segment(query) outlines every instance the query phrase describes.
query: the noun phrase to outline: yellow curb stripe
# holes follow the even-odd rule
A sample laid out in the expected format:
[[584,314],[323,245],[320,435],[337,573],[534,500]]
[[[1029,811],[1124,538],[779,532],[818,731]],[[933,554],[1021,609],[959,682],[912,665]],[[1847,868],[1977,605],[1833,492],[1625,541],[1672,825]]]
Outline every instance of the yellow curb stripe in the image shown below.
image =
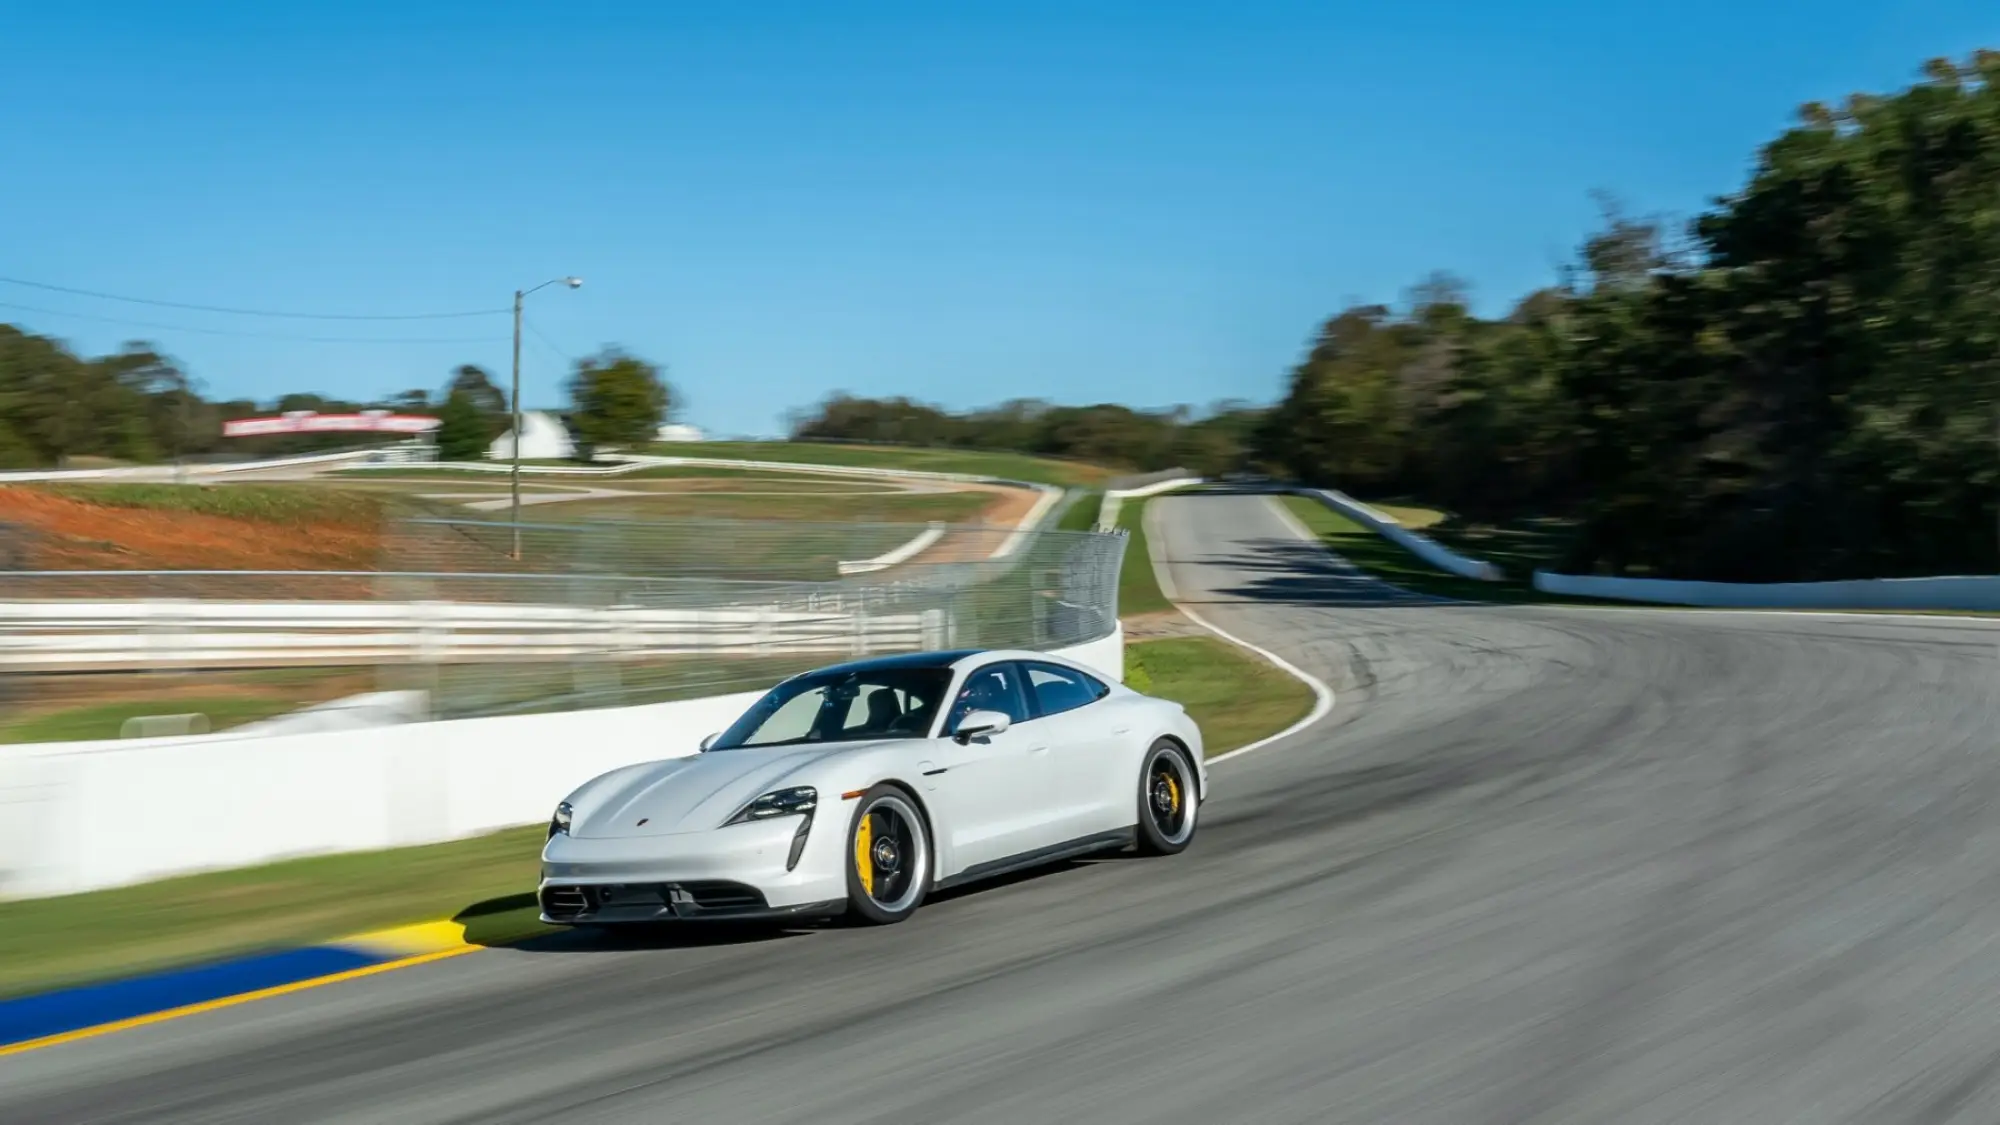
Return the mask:
[[327,945],[371,952],[406,956],[467,946],[464,924],[452,921],[434,921],[363,933],[335,940]]
[[81,1040],[291,993],[474,952],[483,947],[472,945],[461,945],[323,976],[161,1011],[0,1047],[0,1058],[59,1044]]

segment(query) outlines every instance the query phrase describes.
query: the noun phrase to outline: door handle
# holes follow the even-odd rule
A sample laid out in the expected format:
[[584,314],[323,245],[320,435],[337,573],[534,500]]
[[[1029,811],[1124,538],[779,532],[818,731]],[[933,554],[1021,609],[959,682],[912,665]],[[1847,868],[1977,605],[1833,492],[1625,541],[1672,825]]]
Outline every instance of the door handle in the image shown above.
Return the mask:
[[1033,754],[1040,754],[1044,753],[1049,749],[1048,745],[1040,745],[1029,748],[1028,753]]
[[1121,735],[1128,734],[1132,728],[1129,726],[1120,726],[1122,727],[1113,728],[1112,733],[1115,735]]

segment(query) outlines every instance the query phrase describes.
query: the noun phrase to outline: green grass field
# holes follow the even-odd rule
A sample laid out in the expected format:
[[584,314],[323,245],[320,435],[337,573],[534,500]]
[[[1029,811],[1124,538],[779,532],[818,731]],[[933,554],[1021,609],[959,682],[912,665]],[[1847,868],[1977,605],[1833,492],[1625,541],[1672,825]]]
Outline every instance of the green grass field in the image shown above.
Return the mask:
[[1119,509],[1118,526],[1127,530],[1129,535],[1120,576],[1118,609],[1121,616],[1160,612],[1173,609],[1172,604],[1161,591],[1151,559],[1143,518],[1146,500],[1126,500]]
[[0,718],[0,744],[65,742],[118,738],[126,720],[147,716],[196,713],[206,716],[210,730],[217,731],[285,713],[295,708],[281,700],[228,697],[201,697],[152,702],[141,700],[79,707],[13,722]]
[[1094,529],[1103,499],[1101,493],[1093,491],[1084,491],[1073,495],[1056,526],[1058,530],[1071,531],[1089,531]]
[[11,703],[0,703],[0,744],[97,740],[120,737],[122,724],[129,718],[198,713],[205,716],[212,732],[272,717],[306,706],[377,688],[374,669],[334,667],[186,673],[145,672],[23,676],[16,681]]
[[1208,756],[1217,756],[1280,731],[1308,715],[1315,702],[1312,690],[1294,677],[1234,645],[1213,637],[1196,636],[1135,642],[1126,647],[1127,683],[1137,690],[1181,703],[1202,728]]
[[222,486],[135,483],[131,484],[64,484],[35,486],[42,492],[100,506],[198,514],[284,524],[313,522],[372,526],[395,504],[382,496],[340,489],[305,488],[284,484],[233,484]]
[[[793,483],[828,483],[827,475],[775,470],[757,470],[723,467],[655,465],[623,473],[609,474],[597,471],[604,466],[589,466],[566,462],[560,465],[578,470],[573,473],[522,472],[523,485],[536,482],[570,485],[598,485],[614,488],[618,483],[643,480],[714,479]],[[414,464],[392,468],[336,470],[325,475],[339,480],[344,488],[350,482],[367,481],[371,478],[390,480],[409,480],[492,481],[504,486],[511,480],[512,473],[450,466]],[[863,480],[842,483],[867,483]]]
[[705,457],[980,474],[1039,483],[1073,486],[1101,483],[1112,475],[1111,470],[1095,466],[1016,453],[909,447],[797,442],[706,442],[698,443],[663,443],[649,447],[648,452],[662,456]]
[[760,495],[725,492],[679,492],[562,502],[534,506],[523,520],[555,524],[602,520],[639,520],[668,517],[693,517],[845,523],[877,523],[974,522],[993,497],[986,493],[926,493]]

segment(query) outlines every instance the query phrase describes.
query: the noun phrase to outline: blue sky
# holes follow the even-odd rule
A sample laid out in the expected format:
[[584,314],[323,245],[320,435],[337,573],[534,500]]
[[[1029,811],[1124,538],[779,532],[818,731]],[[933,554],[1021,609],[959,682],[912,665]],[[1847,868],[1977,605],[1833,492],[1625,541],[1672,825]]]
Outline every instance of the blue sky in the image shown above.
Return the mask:
[[[1591,188],[1614,190],[1636,210],[1690,214],[1740,183],[1753,153],[1806,100],[1903,86],[1926,57],[2000,45],[2000,7],[1991,0],[1475,3],[754,3],[41,3],[1,0],[0,275],[189,303],[325,312],[401,313],[505,307],[512,289],[573,272],[587,285],[532,296],[523,362],[529,405],[559,402],[568,357],[615,343],[663,364],[687,400],[685,419],[723,434],[780,432],[784,413],[837,389],[972,405],[1018,396],[1155,405],[1274,397],[1314,326],[1349,297],[1391,300],[1433,268],[1468,277],[1485,312],[1548,280],[1595,219]],[[269,397],[294,388],[367,397],[441,382],[460,361],[507,371],[507,317],[387,324],[262,320],[135,306],[1,285],[2,319],[102,352],[131,337],[158,340],[216,395]]]

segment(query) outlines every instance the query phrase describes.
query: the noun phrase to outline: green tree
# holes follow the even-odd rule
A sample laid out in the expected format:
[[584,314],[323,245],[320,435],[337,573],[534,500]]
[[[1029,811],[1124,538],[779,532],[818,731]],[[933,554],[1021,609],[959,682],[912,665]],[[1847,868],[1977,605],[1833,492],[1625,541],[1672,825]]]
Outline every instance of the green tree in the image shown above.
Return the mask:
[[612,348],[597,356],[581,360],[570,381],[571,427],[581,442],[591,447],[643,445],[653,439],[659,426],[669,417],[673,404],[673,393],[656,366]]
[[484,369],[472,364],[465,364],[456,368],[444,391],[443,399],[447,402],[452,395],[464,395],[478,414],[486,431],[486,441],[490,442],[511,428],[511,414],[507,396]]
[[448,394],[438,412],[439,426],[436,432],[436,442],[439,459],[447,461],[468,461],[482,459],[490,447],[491,439],[488,435],[488,425],[474,399],[462,392]]

